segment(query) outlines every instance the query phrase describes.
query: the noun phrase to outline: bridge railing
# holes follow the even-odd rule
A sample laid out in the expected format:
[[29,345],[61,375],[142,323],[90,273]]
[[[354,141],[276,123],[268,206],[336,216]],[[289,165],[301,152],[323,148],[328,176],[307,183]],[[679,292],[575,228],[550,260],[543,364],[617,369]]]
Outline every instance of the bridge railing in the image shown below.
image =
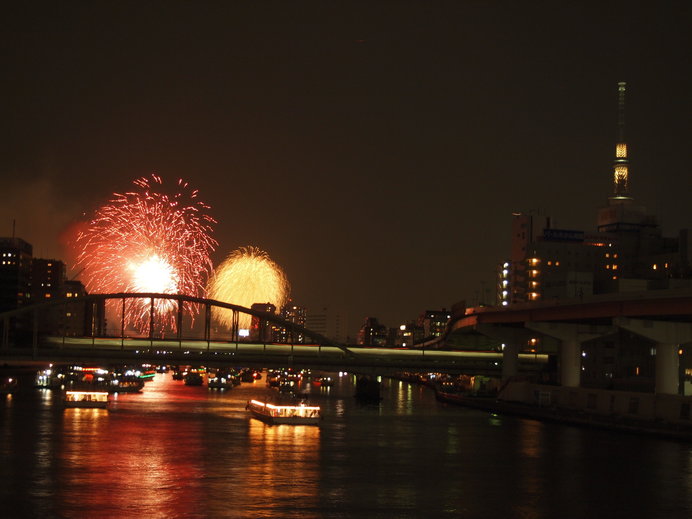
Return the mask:
[[[220,340],[241,342],[240,314],[247,314],[253,321],[255,336],[250,339],[271,342],[271,327],[284,329],[292,341],[299,338],[323,345],[331,345],[348,352],[347,348],[301,326],[276,315],[218,301],[174,294],[142,294],[121,293],[117,294],[93,294],[78,298],[68,298],[24,307],[0,314],[0,349],[37,347],[43,336],[61,336],[65,339],[72,337],[109,338],[119,337],[123,343],[127,339],[166,339],[180,342],[188,340],[210,342]],[[232,316],[230,327],[216,324],[211,313],[216,310],[230,311]],[[165,312],[161,311],[160,301],[165,301]]]

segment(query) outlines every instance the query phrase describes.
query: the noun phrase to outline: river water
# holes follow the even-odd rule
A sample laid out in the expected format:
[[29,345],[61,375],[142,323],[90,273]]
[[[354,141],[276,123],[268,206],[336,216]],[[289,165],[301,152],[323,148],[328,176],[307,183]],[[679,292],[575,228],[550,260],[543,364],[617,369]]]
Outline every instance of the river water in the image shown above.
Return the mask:
[[692,444],[612,432],[536,422],[438,403],[429,389],[395,380],[384,379],[380,405],[359,405],[354,399],[354,381],[351,376],[340,377],[330,389],[304,384],[312,402],[322,406],[324,417],[321,426],[269,426],[247,415],[246,400],[271,394],[263,380],[222,392],[184,385],[167,374],[159,374],[138,394],[117,395],[109,409],[62,409],[59,392],[24,387],[17,394],[0,398],[0,518],[208,518],[427,518],[434,517],[505,518],[692,518]]

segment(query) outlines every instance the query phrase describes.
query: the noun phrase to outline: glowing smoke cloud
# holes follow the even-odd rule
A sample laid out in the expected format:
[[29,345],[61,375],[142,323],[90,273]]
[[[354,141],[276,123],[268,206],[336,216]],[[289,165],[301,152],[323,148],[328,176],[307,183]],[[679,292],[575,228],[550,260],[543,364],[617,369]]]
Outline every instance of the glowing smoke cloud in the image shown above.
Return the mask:
[[[136,190],[122,194],[115,193],[109,203],[97,209],[86,229],[79,233],[75,244],[78,250],[77,268],[83,268],[82,278],[89,293],[111,293],[124,292],[180,294],[201,297],[213,266],[209,256],[217,244],[211,236],[215,220],[206,213],[210,207],[197,199],[198,190],[190,190],[186,182],[178,180],[174,195],[163,194],[163,183],[160,177],[152,175],[150,179],[145,177],[135,180]],[[150,299],[136,299],[127,302],[125,322],[143,332],[149,329]],[[156,321],[176,330],[177,301],[155,300]]]
[[[240,247],[229,255],[217,268],[209,284],[208,291],[208,297],[220,301],[238,305],[249,308],[255,303],[270,303],[280,310],[288,299],[289,289],[289,284],[283,271],[275,262],[271,260],[267,253],[255,247]],[[228,327],[232,327],[232,311],[214,307],[212,316],[220,323]],[[239,326],[246,329],[250,327],[251,319],[249,315],[240,313],[239,318]]]

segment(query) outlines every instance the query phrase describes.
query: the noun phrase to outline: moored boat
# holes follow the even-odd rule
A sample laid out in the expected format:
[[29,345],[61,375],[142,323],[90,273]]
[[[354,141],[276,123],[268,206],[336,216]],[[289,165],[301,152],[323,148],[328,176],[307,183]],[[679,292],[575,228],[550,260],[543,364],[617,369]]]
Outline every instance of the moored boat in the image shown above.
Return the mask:
[[216,375],[212,375],[208,376],[207,384],[209,389],[232,389],[235,385],[230,375],[223,373],[217,373]]
[[245,408],[250,411],[254,417],[272,425],[286,424],[291,425],[318,425],[321,417],[321,410],[319,406],[309,406],[302,403],[298,405],[277,405],[256,400],[249,400]]
[[18,382],[16,377],[5,377],[0,382],[0,394],[10,394],[18,390]]
[[109,403],[109,393],[106,391],[77,391],[69,390],[65,392],[63,403],[66,408],[107,408]]
[[185,375],[183,379],[185,385],[192,386],[201,386],[203,383],[203,379],[202,375],[196,372],[190,372]]
[[113,379],[109,387],[109,392],[114,393],[133,393],[140,392],[144,386],[144,380],[137,378],[127,378],[122,380],[118,379]]
[[320,387],[330,387],[334,385],[334,380],[333,378],[328,376],[323,376],[325,377],[313,377],[312,382],[313,385]]

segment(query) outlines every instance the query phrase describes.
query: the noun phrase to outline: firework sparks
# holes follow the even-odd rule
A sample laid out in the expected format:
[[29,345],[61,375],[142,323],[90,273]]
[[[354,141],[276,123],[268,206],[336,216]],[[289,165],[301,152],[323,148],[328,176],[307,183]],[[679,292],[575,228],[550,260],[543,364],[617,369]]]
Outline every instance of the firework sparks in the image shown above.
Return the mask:
[[[175,194],[169,195],[163,192],[163,181],[158,175],[137,179],[133,183],[138,189],[123,194],[115,193],[109,203],[97,209],[86,230],[80,232],[75,243],[78,251],[77,266],[84,269],[82,275],[87,289],[92,293],[108,293],[127,292],[181,294],[195,296],[202,295],[207,279],[213,268],[209,255],[218,243],[211,237],[214,220],[206,212],[210,207],[197,199],[198,191],[189,189],[188,183],[180,179],[177,183]],[[141,332],[148,330],[150,300],[137,299],[130,303],[125,317],[126,325],[132,325]],[[155,300],[157,320],[175,331],[177,318],[172,311],[177,305],[174,301]]]
[[[289,284],[283,270],[271,259],[267,253],[255,247],[240,247],[229,255],[217,268],[209,284],[208,291],[208,296],[213,299],[250,308],[253,303],[270,303],[280,310],[288,299],[289,289]],[[213,308],[213,317],[220,323],[230,328],[232,324],[232,311],[219,308]],[[239,314],[239,328],[249,328],[251,317],[246,314]]]

